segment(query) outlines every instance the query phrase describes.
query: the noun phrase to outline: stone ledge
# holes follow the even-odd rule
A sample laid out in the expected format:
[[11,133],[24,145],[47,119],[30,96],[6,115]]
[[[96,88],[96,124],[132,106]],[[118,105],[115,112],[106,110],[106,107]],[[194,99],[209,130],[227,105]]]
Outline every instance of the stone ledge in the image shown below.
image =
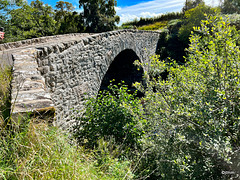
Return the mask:
[[28,48],[13,54],[14,64],[16,64],[13,69],[12,94],[11,92],[12,100],[12,115],[19,114],[23,114],[29,112],[35,112],[40,110],[38,109],[44,109],[55,108],[51,98],[50,93],[48,93],[46,88],[45,81],[44,77],[43,77],[38,69],[38,65],[35,58],[37,50],[33,48]]

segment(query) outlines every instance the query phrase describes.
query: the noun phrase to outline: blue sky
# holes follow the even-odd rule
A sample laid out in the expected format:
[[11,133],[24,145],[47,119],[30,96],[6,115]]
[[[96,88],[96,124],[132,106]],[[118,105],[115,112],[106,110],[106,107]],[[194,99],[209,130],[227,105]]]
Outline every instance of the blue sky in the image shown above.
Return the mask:
[[[163,14],[169,12],[180,12],[184,4],[185,0],[117,0],[117,5],[116,9],[117,15],[119,15],[121,20],[120,23],[132,20],[136,18],[145,17],[151,17]],[[78,0],[64,0],[73,4],[77,11],[81,11],[78,6],[79,6]],[[42,0],[43,2],[48,4],[54,7],[59,0]],[[216,5],[220,1],[218,0],[205,0],[206,4],[211,5]],[[27,0],[30,1],[32,0]]]

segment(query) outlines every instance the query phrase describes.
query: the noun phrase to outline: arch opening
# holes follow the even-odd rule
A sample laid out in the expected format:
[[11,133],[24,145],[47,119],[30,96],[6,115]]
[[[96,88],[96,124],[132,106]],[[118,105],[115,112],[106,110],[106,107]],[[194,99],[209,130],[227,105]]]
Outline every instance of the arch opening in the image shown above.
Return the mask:
[[[138,82],[143,82],[143,75],[144,73],[142,68],[139,69],[133,64],[135,60],[139,60],[139,58],[134,51],[130,49],[126,49],[118,54],[115,58],[113,62],[111,64],[102,81],[99,91],[107,90],[111,80],[116,80],[111,84],[117,84],[122,82],[123,80],[125,85],[127,85],[130,92],[133,92],[137,89],[132,86],[133,83]],[[137,96],[143,96],[142,92],[138,92]]]

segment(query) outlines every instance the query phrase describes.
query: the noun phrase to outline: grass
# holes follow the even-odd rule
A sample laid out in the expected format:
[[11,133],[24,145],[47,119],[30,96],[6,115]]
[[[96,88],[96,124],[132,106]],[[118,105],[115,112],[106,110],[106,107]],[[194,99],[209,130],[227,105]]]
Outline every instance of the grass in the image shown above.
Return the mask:
[[20,128],[20,131],[12,133],[7,130],[3,131],[2,132],[0,144],[0,179],[85,179],[122,179],[126,176],[129,180],[132,177],[127,175],[130,170],[130,163],[126,161],[120,161],[112,157],[108,154],[98,154],[97,152],[85,150],[83,147],[79,147],[75,141],[70,141],[69,136],[66,132],[61,131],[61,130],[46,123],[35,123],[33,119],[28,121],[25,127]]
[[101,179],[131,179],[133,176],[130,167],[131,163],[128,161],[121,161],[113,156],[106,149],[106,143],[100,142],[104,145],[95,150],[90,151],[80,146],[73,140],[70,140],[70,135],[56,127],[53,127],[48,119],[41,119],[35,118],[34,114],[25,119],[19,120],[20,124],[14,126],[10,124],[11,120],[10,113],[10,92],[11,72],[11,68],[2,68],[0,71],[0,128],[0,179],[9,179],[13,180],[18,179],[67,179],[82,180]]
[[0,66],[0,129],[6,119],[9,117],[10,111],[10,91],[11,73],[11,68],[9,67],[4,67],[4,68]]

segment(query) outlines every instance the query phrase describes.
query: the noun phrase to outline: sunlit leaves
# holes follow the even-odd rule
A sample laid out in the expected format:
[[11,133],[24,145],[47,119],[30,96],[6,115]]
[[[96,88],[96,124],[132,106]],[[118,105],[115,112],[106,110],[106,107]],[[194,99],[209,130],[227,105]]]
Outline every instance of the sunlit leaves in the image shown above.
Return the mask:
[[[232,165],[231,157],[239,155],[236,150],[239,148],[240,108],[239,100],[240,96],[240,91],[239,87],[240,79],[239,68],[240,60],[239,56],[240,52],[239,48],[236,43],[239,38],[238,32],[232,27],[228,21],[223,21],[221,17],[217,16],[205,16],[206,20],[202,21],[201,26],[194,28],[195,33],[192,33],[188,50],[188,56],[185,65],[179,65],[176,63],[167,63],[159,61],[156,57],[152,59],[151,64],[141,64],[149,68],[149,72],[145,76],[147,84],[145,90],[146,110],[151,117],[150,120],[151,131],[149,133],[155,145],[152,147],[156,162],[169,161],[158,166],[159,170],[166,179],[171,179],[171,173],[175,173],[183,179],[196,177],[198,179],[219,178],[222,176],[220,172],[226,168],[231,170],[237,173],[236,164]],[[167,79],[163,80],[159,75],[165,69],[169,74]],[[167,166],[175,167],[170,170],[165,170]],[[142,89],[144,89],[141,85],[135,84]],[[189,157],[186,162],[186,156]]]

